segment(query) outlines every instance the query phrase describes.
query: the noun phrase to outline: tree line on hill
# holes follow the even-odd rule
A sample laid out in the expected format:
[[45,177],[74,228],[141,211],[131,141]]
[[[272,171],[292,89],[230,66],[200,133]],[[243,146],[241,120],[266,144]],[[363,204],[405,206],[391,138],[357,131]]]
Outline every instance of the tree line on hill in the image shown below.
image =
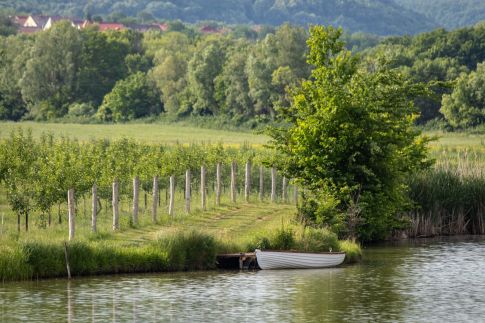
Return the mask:
[[307,26],[311,24],[320,24],[341,26],[347,30],[354,32],[364,32],[382,35],[413,33],[429,30],[438,26],[433,20],[391,1],[383,0],[364,1],[360,0],[327,0],[323,1],[303,0],[282,1],[270,0],[195,0],[172,1],[142,0],[137,1],[121,0],[88,0],[68,1],[50,0],[46,1],[34,0],[27,1],[5,0],[0,3],[0,9],[12,9],[19,13],[34,14],[41,13],[46,14],[87,18],[98,16],[110,21],[133,21],[146,22],[156,20],[175,20],[179,19],[185,22],[192,23],[208,20],[217,21],[232,24],[257,24],[280,25],[286,22],[303,26]]
[[[0,119],[15,120],[49,120],[62,118],[74,121],[122,122],[161,114],[181,118],[189,116],[221,116],[236,124],[247,121],[261,122],[274,120],[278,110],[289,106],[288,90],[297,86],[310,76],[311,67],[306,61],[308,32],[304,28],[287,25],[257,31],[241,26],[228,33],[203,34],[181,23],[172,22],[168,32],[153,31],[140,33],[131,30],[98,32],[94,26],[81,31],[62,21],[49,30],[33,35],[12,35],[0,38]],[[382,38],[361,33],[344,36],[348,48],[360,52],[366,58],[361,62],[368,67],[383,60],[403,73],[410,82],[432,83],[434,97],[423,97],[416,100],[421,116],[418,120],[420,124],[441,119],[451,128],[465,128],[480,125],[485,119],[484,79],[485,41],[485,23],[472,27],[448,32],[442,29],[414,36]]]

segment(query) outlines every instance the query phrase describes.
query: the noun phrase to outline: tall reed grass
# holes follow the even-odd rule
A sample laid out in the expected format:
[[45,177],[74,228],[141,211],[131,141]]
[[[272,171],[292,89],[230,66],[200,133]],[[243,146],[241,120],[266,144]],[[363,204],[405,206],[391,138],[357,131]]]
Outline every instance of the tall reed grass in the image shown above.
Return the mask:
[[413,211],[409,214],[411,223],[408,232],[409,237],[441,235],[472,234],[485,234],[485,156],[480,152],[456,151],[445,151],[439,158],[434,168],[430,170],[416,174],[409,179],[410,191],[410,197],[416,203]]
[[[97,241],[81,240],[73,242],[67,244],[68,261],[72,276],[125,273],[156,272],[191,270],[202,270],[215,268],[218,243],[212,236],[197,232],[185,232],[179,231],[168,237],[158,239],[142,245],[125,245],[119,242],[111,241]],[[9,243],[0,248],[0,281],[62,277],[67,277],[64,244],[57,241],[22,241]]]

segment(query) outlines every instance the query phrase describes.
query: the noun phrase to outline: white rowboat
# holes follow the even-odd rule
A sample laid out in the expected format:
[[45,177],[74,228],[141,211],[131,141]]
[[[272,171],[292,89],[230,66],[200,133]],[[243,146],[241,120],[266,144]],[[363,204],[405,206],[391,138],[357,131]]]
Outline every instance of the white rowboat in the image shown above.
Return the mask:
[[258,264],[261,269],[303,269],[318,268],[331,267],[339,265],[345,260],[345,253],[341,252],[319,253],[296,252],[286,251],[262,251],[256,248],[255,252]]

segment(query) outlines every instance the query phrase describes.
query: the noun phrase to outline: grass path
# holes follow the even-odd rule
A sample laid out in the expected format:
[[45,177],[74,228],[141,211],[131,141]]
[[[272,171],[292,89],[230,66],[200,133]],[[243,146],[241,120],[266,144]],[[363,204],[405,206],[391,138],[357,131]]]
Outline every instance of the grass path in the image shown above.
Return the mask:
[[199,212],[189,215],[181,215],[170,221],[163,219],[161,223],[156,225],[149,225],[133,229],[127,229],[120,233],[113,235],[113,239],[135,244],[143,243],[178,230],[199,230],[211,234],[224,241],[229,241],[237,243],[242,243],[246,242],[257,234],[276,229],[293,220],[296,211],[295,207],[287,204],[250,203],[233,206],[228,206],[204,212]]

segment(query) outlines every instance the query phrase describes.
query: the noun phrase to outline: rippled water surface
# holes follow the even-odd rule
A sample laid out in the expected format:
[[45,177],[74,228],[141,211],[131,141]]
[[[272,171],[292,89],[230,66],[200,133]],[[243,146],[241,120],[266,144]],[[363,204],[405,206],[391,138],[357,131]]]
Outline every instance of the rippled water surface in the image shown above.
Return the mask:
[[294,322],[383,321],[442,322],[485,321],[485,238],[463,238],[456,239],[424,240],[368,247],[365,251],[365,260],[360,264],[331,269],[242,272],[210,272],[83,278],[75,279],[69,282],[64,280],[48,280],[36,282],[0,284],[0,313],[2,322],[133,322],[184,321],[188,322],[237,321]]

